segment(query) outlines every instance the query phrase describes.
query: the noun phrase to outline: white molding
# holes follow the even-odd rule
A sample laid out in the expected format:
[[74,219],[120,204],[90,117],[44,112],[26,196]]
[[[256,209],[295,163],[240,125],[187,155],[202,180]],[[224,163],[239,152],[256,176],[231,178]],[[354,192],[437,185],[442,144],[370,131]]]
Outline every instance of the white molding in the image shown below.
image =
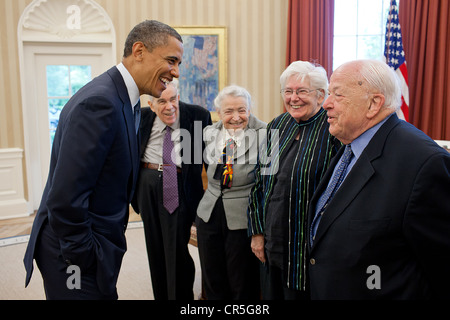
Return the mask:
[[[0,248],[3,247],[12,245],[25,243],[29,241],[29,235],[20,235],[18,236],[14,236],[0,239]],[[143,227],[143,222],[141,221],[133,221],[128,223],[127,230],[136,229],[142,229]]]
[[[112,22],[104,9],[92,0],[35,0],[26,8],[19,22],[19,29],[21,29],[22,37],[22,41],[35,41],[38,39],[45,42],[52,41],[91,42],[114,42],[115,38],[114,29]],[[78,24],[71,26],[71,21],[78,20]],[[79,8],[74,11],[69,8],[73,7]],[[73,18],[74,15],[79,18]]]
[[[45,147],[38,139],[39,120],[35,110],[30,109],[35,107],[37,96],[35,79],[29,77],[30,71],[26,68],[35,68],[35,58],[41,51],[51,50],[55,54],[65,54],[62,49],[76,51],[92,51],[94,47],[98,48],[97,53],[101,51],[104,65],[111,66],[116,65],[116,36],[114,26],[106,11],[93,0],[33,0],[23,11],[18,24],[18,43],[21,89],[24,136],[25,162],[26,181],[29,210],[33,211],[38,209],[47,173],[40,168],[49,166],[40,162],[42,152],[46,152]],[[40,48],[30,53],[30,46]],[[72,10],[73,5],[80,9]],[[73,14],[79,15],[73,20]],[[105,49],[110,53],[105,55]]]
[[25,235],[23,236],[11,237],[0,239],[0,247],[3,247],[12,245],[25,243],[29,241],[30,236],[29,235]]
[[444,140],[435,140],[436,143],[448,151],[450,151],[450,141]]
[[27,202],[24,197],[24,190],[22,166],[23,150],[16,148],[9,149],[0,149],[0,220],[12,218],[23,217],[30,215],[32,213],[29,209]]

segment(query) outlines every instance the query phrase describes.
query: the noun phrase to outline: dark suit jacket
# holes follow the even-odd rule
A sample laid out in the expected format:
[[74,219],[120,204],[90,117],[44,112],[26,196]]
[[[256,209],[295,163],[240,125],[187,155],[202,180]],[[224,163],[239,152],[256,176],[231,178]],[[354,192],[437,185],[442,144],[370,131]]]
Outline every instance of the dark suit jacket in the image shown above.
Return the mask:
[[[202,178],[203,160],[203,152],[205,145],[203,141],[203,128],[212,124],[210,112],[200,106],[189,104],[179,101],[179,112],[181,133],[183,138],[189,138],[190,148],[186,141],[182,144],[187,147],[182,149],[182,174],[183,188],[187,202],[187,207],[191,220],[195,218],[197,207],[204,193]],[[149,107],[142,108],[140,129],[141,141],[141,159],[149,140],[152,128],[156,115]],[[139,213],[140,211],[136,197],[134,197],[132,204],[135,211]]]
[[137,179],[139,164],[139,146],[134,123],[132,110],[126,86],[118,69],[114,67],[93,80],[75,94],[62,110],[52,149],[49,176],[32,230],[24,261],[27,272],[26,285],[29,282],[33,267],[33,260],[36,242],[41,228],[47,220],[60,242],[60,253],[66,262],[79,266],[82,271],[95,268],[99,289],[107,295],[114,291],[123,255],[126,251],[125,230],[128,220],[129,206]]
[[[309,249],[310,260],[309,269],[312,299],[397,299],[450,298],[450,155],[418,129],[393,115],[378,131],[365,149],[330,203],[319,224],[314,243]],[[310,227],[318,199],[326,187],[334,168],[342,153],[343,147],[334,159],[311,201],[309,220]],[[371,289],[378,279],[380,287]]]

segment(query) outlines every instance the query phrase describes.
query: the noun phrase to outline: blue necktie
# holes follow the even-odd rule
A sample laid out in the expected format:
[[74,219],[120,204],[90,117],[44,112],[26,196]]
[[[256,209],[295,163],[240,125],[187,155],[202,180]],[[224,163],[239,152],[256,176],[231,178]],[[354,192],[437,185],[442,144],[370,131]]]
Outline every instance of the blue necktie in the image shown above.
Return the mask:
[[140,101],[138,101],[138,102],[134,107],[134,116],[135,126],[136,134],[138,133],[140,124],[140,116],[141,110],[140,105]]
[[345,177],[347,169],[353,155],[350,144],[346,146],[344,152],[341,158],[340,163],[338,167],[334,173],[327,188],[320,198],[317,204],[317,208],[316,213],[311,226],[310,239],[311,246],[312,244],[321,218],[329,203],[340,186]]

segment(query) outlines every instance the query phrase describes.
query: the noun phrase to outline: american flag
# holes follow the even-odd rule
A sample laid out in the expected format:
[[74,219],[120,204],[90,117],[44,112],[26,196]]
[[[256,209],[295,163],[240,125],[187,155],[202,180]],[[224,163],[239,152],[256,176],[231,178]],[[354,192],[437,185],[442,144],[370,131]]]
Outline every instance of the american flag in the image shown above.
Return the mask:
[[400,80],[402,95],[402,106],[398,113],[399,117],[407,121],[409,120],[409,98],[408,79],[405,55],[402,42],[402,35],[399,20],[398,8],[396,0],[391,0],[389,15],[387,19],[386,30],[385,55],[386,62],[390,67],[394,69]]

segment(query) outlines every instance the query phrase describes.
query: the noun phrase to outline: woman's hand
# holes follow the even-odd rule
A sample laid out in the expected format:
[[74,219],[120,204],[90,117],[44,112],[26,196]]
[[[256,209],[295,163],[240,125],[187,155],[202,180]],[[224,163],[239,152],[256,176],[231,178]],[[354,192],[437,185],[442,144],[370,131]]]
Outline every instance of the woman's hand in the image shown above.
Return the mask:
[[260,234],[256,235],[253,235],[252,238],[251,243],[251,247],[252,251],[259,260],[263,263],[267,262],[266,261],[264,250],[264,235]]

